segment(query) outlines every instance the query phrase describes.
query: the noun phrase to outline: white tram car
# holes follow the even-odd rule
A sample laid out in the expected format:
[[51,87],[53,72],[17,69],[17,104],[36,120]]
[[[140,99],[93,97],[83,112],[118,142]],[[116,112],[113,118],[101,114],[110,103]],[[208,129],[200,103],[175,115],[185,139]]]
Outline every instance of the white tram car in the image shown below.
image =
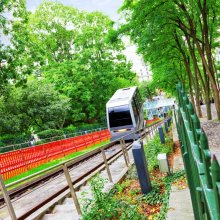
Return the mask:
[[118,139],[123,136],[128,135],[123,139],[127,140],[136,139],[140,138],[138,134],[133,134],[127,135],[144,127],[145,126],[144,119],[143,108],[143,104],[141,100],[140,94],[137,87],[130,87],[128,88],[124,88],[117,90],[107,103],[106,106],[106,111],[108,128],[111,134],[111,141]]

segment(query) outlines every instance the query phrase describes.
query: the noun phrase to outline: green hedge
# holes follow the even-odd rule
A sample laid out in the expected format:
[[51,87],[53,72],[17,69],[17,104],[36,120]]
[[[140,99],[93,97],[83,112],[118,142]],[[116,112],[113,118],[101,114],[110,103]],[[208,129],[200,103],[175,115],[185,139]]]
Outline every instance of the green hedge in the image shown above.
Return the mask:
[[[106,127],[106,124],[85,124],[77,126],[71,125],[67,127],[60,130],[54,129],[50,129],[38,132],[37,134],[40,139],[51,139],[49,140],[41,140],[38,142],[34,144],[39,144],[46,143],[46,142],[59,140],[64,138],[64,134],[65,134],[67,138],[72,136],[72,134],[80,132],[82,132],[95,129],[100,128]],[[7,134],[9,135],[4,135],[0,136],[0,153],[4,153],[5,152],[19,149],[28,147],[30,145],[31,135],[32,134],[19,134],[15,135]],[[10,146],[8,145],[15,145],[7,148],[1,148],[5,146]]]
[[106,125],[104,124],[84,124],[76,127],[72,125],[71,125],[67,127],[62,129],[63,130],[65,134],[71,134],[73,133],[86,131],[95,129],[100,128],[106,127]]
[[16,144],[28,142],[30,140],[31,136],[30,134],[22,135],[21,134],[13,135],[7,134],[9,135],[4,135],[0,136],[0,147],[3,146],[13,145]]
[[64,131],[63,130],[49,129],[47,130],[45,130],[37,133],[38,137],[41,139],[45,139],[50,138],[57,136],[62,136],[64,135]]

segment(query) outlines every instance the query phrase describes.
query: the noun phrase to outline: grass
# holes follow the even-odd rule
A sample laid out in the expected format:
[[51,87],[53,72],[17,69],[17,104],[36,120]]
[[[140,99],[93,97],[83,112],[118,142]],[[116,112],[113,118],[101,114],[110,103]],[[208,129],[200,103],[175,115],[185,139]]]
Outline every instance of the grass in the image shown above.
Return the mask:
[[[9,184],[19,180],[26,177],[30,176],[44,170],[56,165],[57,165],[69,160],[69,159],[73,159],[81,155],[89,152],[104,145],[109,143],[111,141],[105,141],[90,147],[78,152],[75,152],[64,157],[59,159],[48,162],[28,171],[4,181],[6,183],[4,184]],[[22,184],[18,184],[16,186],[20,185]],[[37,176],[33,177],[36,178],[36,177]],[[13,189],[15,187],[14,185]],[[40,174],[43,175],[45,174]]]
[[154,121],[150,123],[147,123],[147,127],[149,127],[153,125],[158,123],[164,119],[159,118],[159,119]]

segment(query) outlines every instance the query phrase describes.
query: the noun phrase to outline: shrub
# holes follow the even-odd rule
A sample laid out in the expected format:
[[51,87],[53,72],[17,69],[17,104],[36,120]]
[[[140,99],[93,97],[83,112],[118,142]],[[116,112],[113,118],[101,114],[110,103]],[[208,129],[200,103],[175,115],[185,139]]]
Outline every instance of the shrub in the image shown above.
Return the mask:
[[154,168],[158,166],[158,164],[157,155],[161,153],[167,153],[171,152],[171,148],[167,141],[165,144],[161,144],[159,135],[157,134],[153,139],[149,141],[145,147],[145,153],[148,163],[148,167],[150,171],[154,169]]
[[71,125],[67,127],[62,129],[63,130],[65,134],[71,134],[76,132],[77,128],[75,126]]
[[94,130],[94,129],[106,127],[106,125],[100,124],[82,124],[76,127],[73,125],[71,125],[67,127],[62,129],[66,135],[73,134],[73,133],[82,132],[90,130]]
[[153,184],[152,189],[147,195],[142,195],[138,198],[136,199],[140,202],[144,202],[150,205],[154,206],[158,204],[161,204],[163,201],[164,196],[161,192],[161,190],[159,186],[158,185],[154,185]]
[[91,180],[91,188],[93,195],[94,199],[84,199],[83,214],[83,219],[86,220],[94,219],[98,220],[107,219],[114,219],[125,220],[129,219],[136,220],[146,219],[145,216],[141,215],[138,211],[138,207],[136,205],[132,205],[127,202],[120,199],[115,198],[113,190],[108,193],[102,191],[103,189],[105,180],[99,177],[96,177]]
[[8,135],[4,135],[0,136],[0,146],[4,146],[18,144],[28,142],[30,140],[31,136],[30,134],[20,134],[14,135],[16,134],[10,135],[12,134],[6,134]]
[[64,131],[63,130],[49,129],[47,130],[45,130],[37,133],[37,134],[40,139],[45,139],[57,136],[61,136],[64,135]]
[[34,144],[36,145],[40,145],[46,143],[48,143],[48,140],[40,140],[42,141],[38,141]]
[[96,129],[101,127],[105,127],[103,125],[97,124],[82,124],[84,125],[79,125],[81,126],[77,127],[76,131],[78,132],[82,131],[86,131]]

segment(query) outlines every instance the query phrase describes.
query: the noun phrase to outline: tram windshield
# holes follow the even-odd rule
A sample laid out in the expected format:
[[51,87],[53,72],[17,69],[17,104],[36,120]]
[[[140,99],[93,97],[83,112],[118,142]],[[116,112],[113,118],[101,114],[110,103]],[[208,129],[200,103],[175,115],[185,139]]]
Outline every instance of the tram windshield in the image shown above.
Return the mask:
[[132,121],[130,112],[129,107],[128,105],[124,105],[120,106],[108,108],[109,118],[110,127],[117,127],[129,125],[132,125]]

